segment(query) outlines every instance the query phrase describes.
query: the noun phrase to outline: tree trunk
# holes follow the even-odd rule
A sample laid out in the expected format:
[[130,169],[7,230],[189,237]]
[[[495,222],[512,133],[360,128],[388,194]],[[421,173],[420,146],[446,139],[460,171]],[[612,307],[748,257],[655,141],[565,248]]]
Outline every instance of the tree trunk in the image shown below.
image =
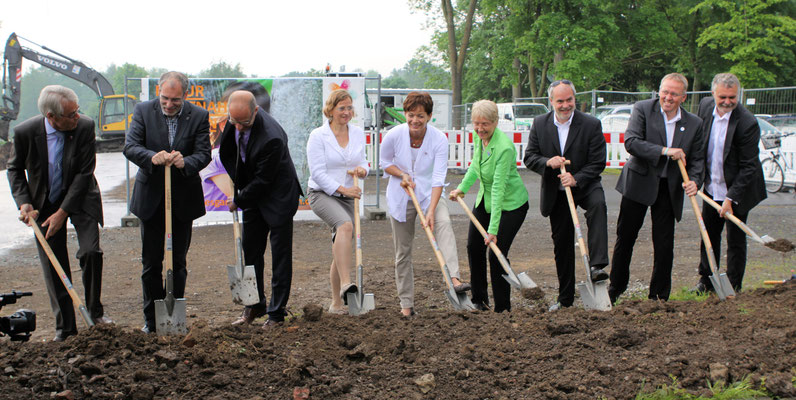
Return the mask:
[[521,80],[520,76],[521,68],[521,63],[519,58],[515,57],[513,61],[513,67],[515,71],[517,78],[517,82],[513,83],[511,88],[512,90],[512,102],[516,102],[516,99],[521,97]]
[[473,18],[477,2],[477,0],[470,0],[464,24],[464,29],[461,44],[458,44],[456,38],[456,30],[454,18],[454,11],[451,0],[442,0],[441,3],[443,9],[443,13],[446,23],[448,39],[448,51],[451,73],[451,85],[453,93],[452,105],[458,105],[462,104],[462,79],[464,62],[466,58],[470,38],[472,30]]

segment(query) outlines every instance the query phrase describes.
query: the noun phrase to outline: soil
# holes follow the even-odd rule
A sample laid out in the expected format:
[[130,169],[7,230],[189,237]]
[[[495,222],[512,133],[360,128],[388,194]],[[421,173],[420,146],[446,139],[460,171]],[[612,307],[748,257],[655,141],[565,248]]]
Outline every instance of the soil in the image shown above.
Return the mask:
[[[229,326],[242,310],[231,302],[225,267],[234,262],[230,225],[195,226],[188,260],[187,315],[191,333],[186,337],[159,337],[141,333],[140,231],[133,228],[108,228],[101,231],[104,256],[103,299],[107,315],[117,323],[88,329],[79,321],[80,333],[61,343],[53,342],[54,322],[33,243],[10,252],[0,260],[0,291],[34,291],[34,295],[0,311],[5,316],[20,308],[36,310],[39,322],[30,342],[21,343],[0,339],[0,398],[91,398],[153,399],[168,398],[251,399],[320,398],[559,399],[632,398],[641,390],[650,391],[673,380],[695,394],[709,393],[708,384],[717,380],[734,381],[749,377],[755,385],[762,381],[775,396],[796,396],[791,379],[796,373],[796,282],[792,281],[770,288],[761,287],[763,280],[783,279],[796,264],[796,254],[776,252],[750,241],[745,287],[734,300],[720,301],[713,295],[704,301],[672,301],[665,303],[643,300],[651,271],[652,249],[648,220],[640,233],[631,270],[631,287],[611,312],[585,311],[579,305],[556,312],[546,312],[558,292],[548,221],[540,216],[534,204],[512,247],[510,259],[515,272],[526,272],[538,284],[543,296],[513,290],[511,313],[455,312],[443,294],[443,282],[435,257],[422,231],[417,229],[414,244],[416,317],[401,318],[394,280],[392,237],[388,221],[362,220],[366,293],[374,293],[377,309],[358,317],[329,314],[330,294],[328,274],[331,258],[330,235],[323,222],[297,221],[294,230],[294,269],[288,319],[284,326],[262,331],[263,318],[248,327]],[[696,284],[700,234],[686,212],[677,229],[673,290]],[[749,223],[779,237],[796,237],[795,224],[784,224],[796,205],[757,207]],[[465,242],[468,220],[459,214],[452,216],[464,281],[469,281]],[[613,243],[618,207],[609,198],[609,243]],[[71,260],[75,287],[83,298],[79,267]],[[69,252],[76,253],[76,238],[69,232]]]
[[774,250],[782,252],[787,252],[791,251],[796,247],[793,243],[786,239],[777,239],[772,242],[767,243],[766,246]]

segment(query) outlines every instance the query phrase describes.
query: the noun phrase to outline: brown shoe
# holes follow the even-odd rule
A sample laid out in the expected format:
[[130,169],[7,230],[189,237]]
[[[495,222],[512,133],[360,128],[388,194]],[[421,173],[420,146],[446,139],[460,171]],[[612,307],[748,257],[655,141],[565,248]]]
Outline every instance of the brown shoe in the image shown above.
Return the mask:
[[263,324],[262,329],[265,330],[269,330],[280,327],[284,324],[284,321],[276,321],[271,319],[267,319],[267,321]]
[[251,324],[257,318],[264,316],[266,313],[266,309],[259,309],[252,307],[245,307],[242,314],[236,321],[232,322],[232,325],[236,325]]

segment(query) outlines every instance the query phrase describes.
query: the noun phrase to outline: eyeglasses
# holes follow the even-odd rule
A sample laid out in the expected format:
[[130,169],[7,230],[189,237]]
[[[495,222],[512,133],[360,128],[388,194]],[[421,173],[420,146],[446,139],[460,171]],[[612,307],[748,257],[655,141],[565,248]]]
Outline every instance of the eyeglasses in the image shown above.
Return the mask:
[[230,116],[229,115],[227,116],[228,120],[228,122],[233,124],[234,125],[240,125],[244,127],[249,127],[253,125],[254,124],[254,120],[256,116],[256,112],[252,114],[248,121],[237,121]]
[[680,97],[684,95],[684,94],[679,93],[675,92],[671,92],[667,90],[663,90],[659,92],[660,97],[672,96],[673,97]]
[[350,112],[354,110],[353,106],[341,106],[336,108],[336,110],[339,112],[343,112],[347,111]]
[[78,117],[80,109],[79,106],[76,110],[66,115],[61,115],[62,118],[73,119],[77,117]]
[[571,81],[566,79],[561,79],[563,80],[559,80],[553,81],[550,85],[550,87],[555,87],[562,83],[568,85],[572,85],[572,83]]

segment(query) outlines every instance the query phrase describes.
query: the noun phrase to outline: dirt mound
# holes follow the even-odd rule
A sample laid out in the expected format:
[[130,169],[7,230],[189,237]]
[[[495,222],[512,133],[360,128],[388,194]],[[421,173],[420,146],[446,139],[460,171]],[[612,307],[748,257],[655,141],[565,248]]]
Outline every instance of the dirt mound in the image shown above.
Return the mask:
[[192,324],[190,336],[161,338],[131,329],[105,325],[86,330],[62,343],[0,343],[0,362],[5,369],[0,381],[4,398],[51,398],[51,394],[69,390],[75,398],[217,398],[232,399],[309,397],[314,398],[432,398],[451,399],[502,398],[560,398],[564,399],[631,398],[642,388],[649,390],[676,379],[685,388],[696,393],[705,390],[711,375],[734,381],[750,376],[754,382],[779,382],[769,389],[782,396],[794,392],[790,380],[796,360],[796,282],[739,294],[736,299],[720,302],[714,296],[703,302],[678,302],[628,301],[608,313],[571,308],[548,314],[541,308],[518,308],[510,313],[459,313],[446,310],[427,310],[414,318],[401,318],[395,311],[381,308],[359,317],[312,313],[312,317],[295,316],[282,328],[263,331],[259,325],[214,327],[201,320]]

